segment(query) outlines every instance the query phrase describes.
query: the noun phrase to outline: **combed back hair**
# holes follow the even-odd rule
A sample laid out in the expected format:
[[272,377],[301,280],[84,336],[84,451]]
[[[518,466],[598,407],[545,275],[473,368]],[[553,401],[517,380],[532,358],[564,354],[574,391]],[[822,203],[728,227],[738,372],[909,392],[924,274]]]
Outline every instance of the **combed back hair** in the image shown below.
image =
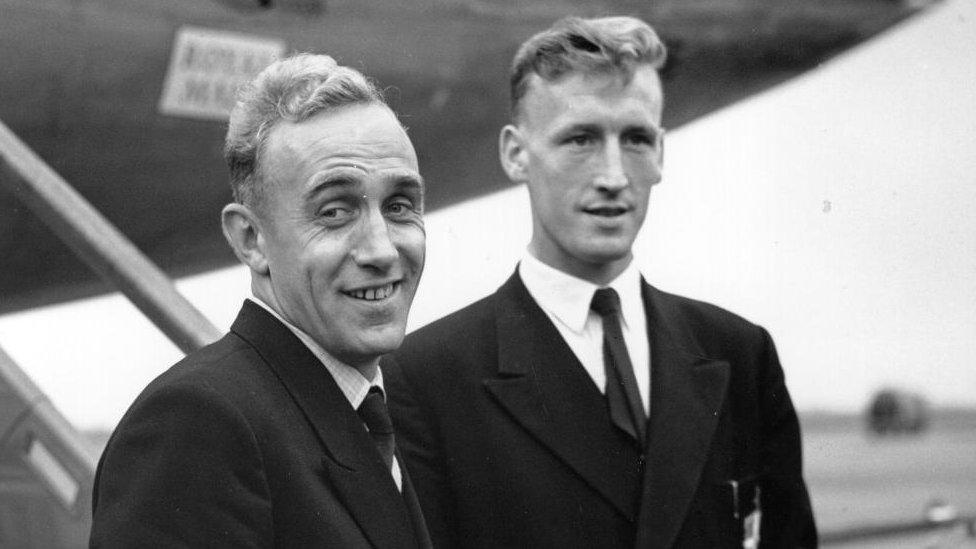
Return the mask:
[[361,73],[349,67],[341,66],[330,56],[302,53],[272,63],[239,90],[236,104],[231,113],[224,148],[224,157],[230,171],[230,182],[235,202],[257,207],[262,202],[263,194],[258,158],[271,130],[279,120],[301,122],[319,112],[353,104],[386,104],[380,90]]
[[514,57],[510,72],[511,114],[514,120],[518,118],[520,102],[527,92],[531,75],[535,74],[547,81],[553,81],[570,72],[588,73],[619,70],[629,79],[638,64],[648,64],[657,69],[662,69],[666,59],[666,48],[654,30],[646,23],[636,18],[623,16],[588,19],[569,17],[557,21],[552,27],[533,36],[523,43]]

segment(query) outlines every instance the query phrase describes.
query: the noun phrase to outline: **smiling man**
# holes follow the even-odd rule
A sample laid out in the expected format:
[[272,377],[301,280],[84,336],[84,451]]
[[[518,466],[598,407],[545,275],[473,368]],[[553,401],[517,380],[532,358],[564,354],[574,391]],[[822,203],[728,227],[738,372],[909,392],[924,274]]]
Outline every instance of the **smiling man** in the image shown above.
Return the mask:
[[511,73],[512,122],[500,131],[500,159],[509,179],[528,186],[532,213],[532,237],[515,274],[492,295],[414,333],[383,367],[387,371],[395,423],[436,547],[624,548],[807,547],[816,545],[816,534],[802,473],[799,428],[772,341],[764,329],[715,306],[665,293],[647,284],[634,264],[632,246],[645,217],[652,187],[660,182],[663,156],[662,91],[658,71],[665,59],[665,48],[649,25],[631,17],[586,20],[570,18],[529,39],[516,54]]
[[380,356],[397,348],[403,339],[407,314],[424,265],[423,185],[411,141],[375,87],[356,71],[337,65],[330,57],[303,54],[272,64],[244,89],[231,116],[225,147],[235,202],[223,208],[223,230],[236,255],[250,269],[253,300],[246,300],[228,335],[190,355],[153,381],[138,397],[113,434],[99,464],[94,495],[93,547],[288,547],[399,548],[430,547],[430,542],[417,499],[396,446],[386,407]]

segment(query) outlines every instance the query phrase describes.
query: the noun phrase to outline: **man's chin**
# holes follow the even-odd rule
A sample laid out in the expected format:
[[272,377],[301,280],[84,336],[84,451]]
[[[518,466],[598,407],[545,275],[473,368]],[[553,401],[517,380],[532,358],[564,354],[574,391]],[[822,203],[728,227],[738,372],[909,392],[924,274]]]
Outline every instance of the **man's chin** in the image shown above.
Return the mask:
[[354,353],[367,360],[374,359],[397,350],[403,342],[405,331],[403,328],[391,328],[372,333],[365,334],[360,339]]
[[596,266],[601,265],[607,265],[629,260],[631,256],[631,247],[630,243],[609,242],[601,245],[590,246],[585,254],[581,254],[581,258],[586,262]]

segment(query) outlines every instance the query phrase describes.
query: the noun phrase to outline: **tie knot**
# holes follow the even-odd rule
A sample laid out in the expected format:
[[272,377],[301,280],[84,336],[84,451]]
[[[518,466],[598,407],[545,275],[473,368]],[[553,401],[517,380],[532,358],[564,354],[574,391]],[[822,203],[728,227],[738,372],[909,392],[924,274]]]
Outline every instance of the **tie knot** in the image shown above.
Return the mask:
[[598,290],[594,293],[590,308],[602,317],[613,316],[617,315],[620,311],[620,301],[617,292],[611,288],[603,288]]
[[357,411],[363,422],[372,434],[393,434],[393,429],[392,422],[386,405],[382,389],[377,386],[372,386]]

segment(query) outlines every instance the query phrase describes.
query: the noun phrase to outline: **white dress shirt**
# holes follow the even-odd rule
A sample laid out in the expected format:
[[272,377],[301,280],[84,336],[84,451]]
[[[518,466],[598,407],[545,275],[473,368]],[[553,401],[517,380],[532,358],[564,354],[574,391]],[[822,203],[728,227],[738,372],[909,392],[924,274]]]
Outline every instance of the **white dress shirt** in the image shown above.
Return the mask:
[[[600,286],[557,270],[534,257],[531,253],[525,252],[519,264],[519,274],[529,293],[553,323],[601,392],[605,394],[606,379],[603,354],[603,327],[601,317],[589,308],[593,295]],[[605,287],[611,287],[618,293],[621,302],[622,330],[646,414],[650,408],[650,355],[646,316],[641,291],[641,276],[632,260],[627,268]]]
[[[341,362],[334,358],[307,334],[283,318],[275,311],[255,295],[252,300],[273,315],[298,337],[325,367],[332,376],[354,410],[358,410],[372,386],[380,387],[386,399],[381,368],[377,367],[376,375],[373,380],[369,380],[357,369]],[[394,455],[391,472],[398,489],[402,490],[402,473],[396,457]]]

